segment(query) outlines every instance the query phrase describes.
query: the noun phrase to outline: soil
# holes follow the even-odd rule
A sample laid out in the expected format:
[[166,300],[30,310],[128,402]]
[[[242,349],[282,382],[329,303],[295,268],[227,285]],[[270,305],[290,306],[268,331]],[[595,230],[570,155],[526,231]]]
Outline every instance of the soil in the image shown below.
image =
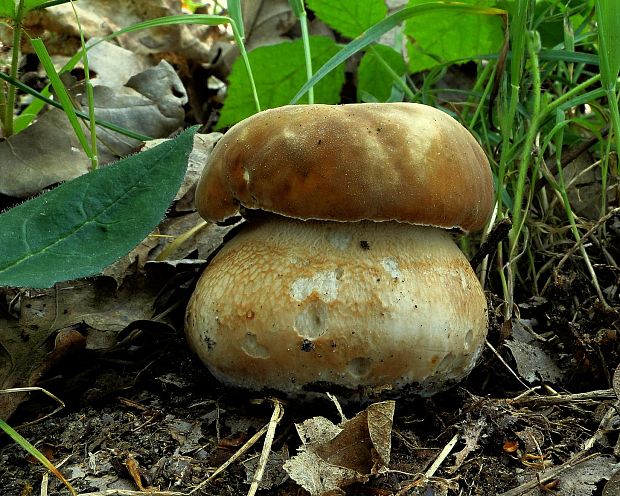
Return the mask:
[[[344,489],[348,495],[459,495],[523,494],[612,495],[614,480],[605,486],[620,467],[618,400],[614,392],[614,372],[619,362],[620,307],[617,294],[620,272],[611,265],[597,264],[599,281],[616,303],[608,308],[599,303],[580,258],[567,261],[543,297],[522,295],[513,320],[504,324],[502,300],[489,294],[491,324],[487,347],[472,374],[460,385],[429,398],[401,395],[396,400],[389,471]],[[165,326],[138,325],[112,349],[96,352],[83,349],[48,372],[41,385],[63,399],[67,405],[61,412],[37,421],[56,406],[44,397],[32,395],[10,420],[22,434],[59,467],[78,493],[124,495],[141,489],[185,493],[219,496],[246,494],[262,447],[262,438],[209,483],[204,481],[270,420],[274,403],[263,395],[222,387],[188,349],[182,334],[182,304],[173,316],[177,331]],[[304,404],[281,397],[284,415],[277,427],[271,455],[259,494],[308,495],[281,470],[282,460],[293,456],[301,444],[293,424],[321,415],[338,424],[340,415],[328,397]],[[0,496],[67,495],[67,489],[5,435],[0,441]],[[611,219],[607,253],[617,258],[620,237],[611,227],[619,219]],[[346,403],[342,397],[345,416],[350,418],[369,404]],[[438,458],[441,463],[426,478],[422,477]],[[534,358],[515,352],[516,348],[529,350]],[[519,346],[503,346],[521,340]]]

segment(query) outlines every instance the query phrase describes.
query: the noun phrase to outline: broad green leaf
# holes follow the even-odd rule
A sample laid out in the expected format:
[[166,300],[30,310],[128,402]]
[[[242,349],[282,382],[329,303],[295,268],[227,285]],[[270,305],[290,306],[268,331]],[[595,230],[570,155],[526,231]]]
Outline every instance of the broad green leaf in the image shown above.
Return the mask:
[[[412,73],[435,67],[438,63],[455,60],[465,60],[476,55],[498,52],[502,45],[504,37],[501,19],[493,16],[465,15],[461,12],[448,10],[440,13],[430,13],[422,17],[410,18],[405,24],[404,32],[408,36],[409,68]],[[474,5],[481,7],[493,5],[492,1],[463,0],[459,3]],[[410,0],[409,6],[418,6],[430,3],[429,0]]]
[[[403,76],[407,70],[402,55],[392,48],[388,46],[379,44],[374,46],[372,50],[367,51],[362,58],[358,70],[357,82],[358,100],[364,100],[361,97],[364,92],[374,96],[378,102],[385,102],[389,100],[394,82],[392,74],[384,67],[383,62],[387,63],[398,76]],[[381,57],[382,61],[378,59],[377,55]]]
[[354,38],[358,36],[364,31],[384,18],[387,14],[387,7],[384,0],[342,0],[338,1],[328,0],[307,0],[308,7],[312,10],[317,17],[344,36],[350,38]]
[[0,215],[0,285],[35,287],[49,287],[57,282],[96,274],[128,252],[151,232],[162,219],[184,176],[196,129],[192,129],[151,149],[65,183]]
[[[306,81],[306,74],[303,44],[301,39],[295,41],[260,47],[248,53],[250,64],[253,69],[258,92],[261,96],[261,104],[263,109],[279,107],[288,103],[295,93]],[[251,91],[247,83],[247,74],[242,61],[238,58],[234,63],[229,79],[229,91],[217,127],[220,128],[230,126],[251,115],[256,111]],[[344,69],[341,67],[333,72],[315,87],[315,103],[338,103],[340,90],[344,80]],[[311,36],[309,40],[313,66],[320,67],[338,51],[339,47],[332,39],[320,36]]]

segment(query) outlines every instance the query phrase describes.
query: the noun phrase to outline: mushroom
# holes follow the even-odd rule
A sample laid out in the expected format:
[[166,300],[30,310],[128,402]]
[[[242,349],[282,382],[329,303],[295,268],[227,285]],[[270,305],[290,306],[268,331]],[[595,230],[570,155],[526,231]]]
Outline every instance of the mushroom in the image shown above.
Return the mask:
[[482,348],[487,330],[487,309],[485,296],[476,275],[446,229],[475,230],[483,228],[493,206],[493,186],[488,160],[473,136],[453,118],[434,108],[414,103],[287,106],[258,113],[231,128],[214,148],[196,190],[196,207],[204,219],[223,222],[242,208],[264,212],[247,221],[206,267],[190,300],[186,315],[186,334],[190,345],[217,379],[228,385],[254,389],[273,389],[292,394],[332,388],[370,392],[388,388],[430,395],[459,381],[471,371]]

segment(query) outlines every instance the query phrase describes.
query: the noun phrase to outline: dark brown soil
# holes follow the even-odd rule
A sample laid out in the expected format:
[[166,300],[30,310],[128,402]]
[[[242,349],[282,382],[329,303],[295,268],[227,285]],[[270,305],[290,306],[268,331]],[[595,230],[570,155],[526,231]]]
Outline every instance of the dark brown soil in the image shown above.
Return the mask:
[[[459,494],[463,495],[522,494],[613,495],[603,487],[619,468],[617,399],[613,389],[613,374],[619,362],[620,319],[617,290],[620,275],[616,267],[597,266],[602,288],[616,288],[611,309],[599,303],[579,260],[566,264],[544,297],[524,298],[518,308],[519,319],[504,324],[500,299],[490,296],[491,320],[489,342],[475,370],[463,384],[430,398],[398,396],[392,436],[392,454],[389,472],[345,489],[349,495],[428,495]],[[144,324],[125,336],[121,345],[104,352],[84,351],[52,370],[41,384],[68,404],[59,414],[36,421],[55,406],[33,394],[10,420],[12,425],[35,421],[19,428],[19,432],[59,466],[78,493],[121,494],[143,488],[187,493],[199,485],[269,421],[274,406],[261,395],[223,388],[188,351],[182,333]],[[293,424],[321,414],[336,423],[341,420],[332,402],[327,398],[306,403],[283,399],[284,416],[277,428],[273,448],[273,467],[264,474],[262,495],[307,495],[281,470],[282,460],[294,455],[300,443]],[[39,495],[44,469],[5,435],[0,441],[0,496]],[[253,470],[245,461],[255,458],[262,448],[262,439],[217,477],[194,494],[219,496],[247,494]],[[534,346],[555,365],[553,372],[541,365],[532,379],[522,378],[527,363],[522,363],[502,344],[517,337],[516,325],[535,331]],[[456,435],[456,443],[430,478],[420,478]],[[47,495],[65,495],[69,492],[51,475]],[[345,414],[350,418],[367,405],[343,403]],[[534,480],[529,489],[512,490],[529,480]],[[181,311],[175,316],[180,330]]]

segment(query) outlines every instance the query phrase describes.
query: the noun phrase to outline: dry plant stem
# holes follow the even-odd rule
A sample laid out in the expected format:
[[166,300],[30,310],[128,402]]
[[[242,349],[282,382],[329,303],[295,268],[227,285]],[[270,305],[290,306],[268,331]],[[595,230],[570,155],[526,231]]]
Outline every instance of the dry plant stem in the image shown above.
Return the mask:
[[[22,20],[24,8],[24,0],[20,0],[18,6],[13,28],[13,42],[10,75],[13,79],[17,79],[18,70],[20,55],[20,49],[22,29]],[[13,133],[14,110],[16,94],[16,87],[9,83],[5,105],[4,132],[5,137],[11,136]]]
[[186,493],[170,491],[154,491],[149,490],[141,491],[115,489],[114,489],[85,493],[81,493],[77,496],[186,496]]
[[206,479],[189,492],[189,495],[193,494],[201,489],[213,480],[218,475],[222,472],[238,459],[255,444],[268,429],[271,423],[271,422],[264,426],[238,450],[224,463],[219,467]]
[[450,453],[458,441],[459,436],[457,432],[452,438],[446,445],[439,454],[427,471],[425,472],[424,477],[428,478],[432,477]]
[[540,472],[539,473],[539,479],[533,479],[518,486],[510,490],[500,494],[497,496],[520,496],[537,487],[540,483],[544,483],[556,478],[559,474],[580,464],[597,457],[600,456],[600,453],[593,453],[588,455],[586,451],[580,451],[573,456],[570,460],[559,466]]
[[274,410],[270,419],[262,450],[256,470],[254,474],[250,488],[248,492],[248,496],[254,496],[258,489],[264,473],[273,442],[276,428],[283,416],[283,409],[281,404],[277,399],[273,399]]
[[38,391],[43,393],[58,403],[58,406],[51,412],[36,420],[25,423],[20,425],[19,427],[23,427],[41,422],[45,419],[54,415],[65,407],[65,403],[59,398],[52,393],[45,389],[40,387],[36,387],[28,387],[12,388],[0,390],[0,394],[8,394],[24,392],[33,392]]
[[513,399],[509,399],[507,403],[516,404],[529,404],[534,403],[541,406],[574,403],[579,403],[593,401],[598,401],[612,399],[616,397],[613,389],[607,389],[603,390],[598,390],[581,393],[556,395],[550,396],[542,396],[538,395],[533,397],[527,396],[521,396]]
[[616,403],[610,406],[609,407],[602,418],[596,431],[588,440],[584,443],[582,448],[584,451],[592,449],[596,443],[602,439],[612,428],[612,422],[615,416],[616,417],[618,413],[618,409],[620,402],[616,402]]
[[487,345],[500,361],[517,380],[528,390],[535,392],[535,390],[530,387],[522,381],[522,380],[514,370],[510,366],[501,356],[488,340],[485,340],[486,345]]
[[[557,274],[566,262],[583,244],[592,234],[598,230],[600,226],[608,221],[612,217],[620,212],[620,207],[616,207],[608,212],[606,215],[602,217],[571,247],[562,258],[558,264],[554,269],[554,274]],[[545,293],[551,281],[550,277],[545,284],[541,292],[541,296]]]
[[161,253],[156,257],[156,261],[163,261],[165,260],[184,243],[194,235],[208,225],[207,221],[202,220],[193,227],[177,236],[172,242],[165,246]]

